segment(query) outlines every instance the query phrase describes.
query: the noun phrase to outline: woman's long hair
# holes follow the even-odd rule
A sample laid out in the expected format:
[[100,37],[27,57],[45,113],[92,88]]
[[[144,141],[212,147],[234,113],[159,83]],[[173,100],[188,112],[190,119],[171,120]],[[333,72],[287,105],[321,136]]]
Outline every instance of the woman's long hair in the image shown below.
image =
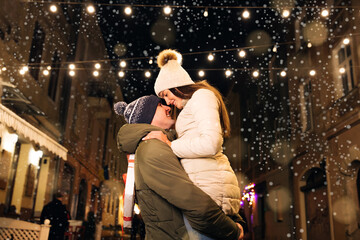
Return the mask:
[[[209,84],[206,80],[202,80],[204,81],[197,82],[194,84],[178,87],[170,89],[169,90],[176,96],[183,99],[190,99],[194,93],[196,91],[200,89],[207,89],[212,91],[220,102],[219,114],[220,116],[220,121],[224,137],[229,137],[231,129],[230,124],[229,115],[222,96],[220,92],[214,87]],[[172,112],[176,112],[175,108],[174,111]]]

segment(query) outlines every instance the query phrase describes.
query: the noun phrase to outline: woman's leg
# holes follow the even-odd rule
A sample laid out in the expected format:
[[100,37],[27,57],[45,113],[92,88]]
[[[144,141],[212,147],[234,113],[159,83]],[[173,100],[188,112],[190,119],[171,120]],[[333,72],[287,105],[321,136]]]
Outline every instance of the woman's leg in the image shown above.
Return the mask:
[[194,229],[193,229],[188,221],[184,215],[183,214],[184,221],[187,231],[189,235],[190,240],[213,240],[213,239],[202,234],[198,232]]

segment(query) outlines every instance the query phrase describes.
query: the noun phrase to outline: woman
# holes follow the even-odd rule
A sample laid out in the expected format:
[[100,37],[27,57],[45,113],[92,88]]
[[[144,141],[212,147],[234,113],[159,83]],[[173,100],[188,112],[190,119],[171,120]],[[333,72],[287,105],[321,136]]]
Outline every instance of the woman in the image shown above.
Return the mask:
[[181,55],[177,52],[173,50],[163,50],[158,57],[158,64],[161,69],[155,83],[155,91],[157,95],[165,100],[167,104],[175,106],[180,112],[177,117],[175,128],[178,135],[177,139],[171,142],[167,138],[162,132],[152,132],[147,135],[144,140],[155,138],[163,141],[169,145],[173,151],[181,160],[182,165],[192,181],[212,198],[222,209],[228,215],[234,215],[239,212],[240,200],[240,191],[236,177],[227,158],[222,151],[223,137],[229,136],[230,132],[230,123],[227,110],[221,95],[218,90],[211,86],[205,81],[194,83],[188,74],[181,66]]

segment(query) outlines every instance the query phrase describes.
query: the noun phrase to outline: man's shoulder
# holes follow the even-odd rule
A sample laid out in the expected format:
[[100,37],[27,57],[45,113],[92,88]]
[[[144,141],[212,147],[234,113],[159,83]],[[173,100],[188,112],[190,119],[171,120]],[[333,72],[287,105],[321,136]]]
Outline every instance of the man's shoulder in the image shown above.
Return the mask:
[[157,139],[149,139],[151,140],[147,140],[140,143],[136,151],[136,158],[138,161],[142,161],[154,158],[163,159],[164,156],[170,157],[169,156],[173,155],[175,156],[170,147],[165,143]]

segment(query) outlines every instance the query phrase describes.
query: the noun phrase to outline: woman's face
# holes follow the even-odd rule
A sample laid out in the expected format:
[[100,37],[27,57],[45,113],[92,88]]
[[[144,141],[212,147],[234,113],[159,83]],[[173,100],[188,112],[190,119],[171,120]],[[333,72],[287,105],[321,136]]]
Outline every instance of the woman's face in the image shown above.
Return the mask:
[[181,109],[183,108],[182,101],[183,99],[176,96],[169,90],[165,90],[159,93],[160,97],[164,99],[165,100],[167,105],[174,105],[176,108]]

